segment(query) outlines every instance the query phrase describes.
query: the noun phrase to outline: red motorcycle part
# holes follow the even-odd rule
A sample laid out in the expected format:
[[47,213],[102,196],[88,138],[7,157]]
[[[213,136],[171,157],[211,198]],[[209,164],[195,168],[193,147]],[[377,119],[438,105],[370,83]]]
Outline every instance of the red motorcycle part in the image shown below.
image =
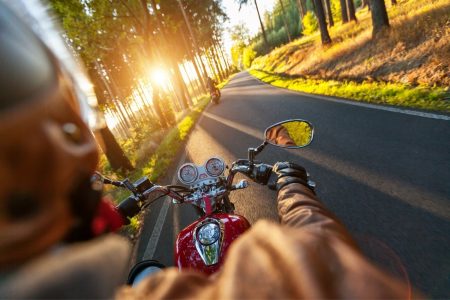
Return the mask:
[[[209,275],[218,271],[222,265],[228,249],[233,241],[250,228],[250,224],[243,216],[237,215],[233,215],[222,213],[221,213],[203,217],[182,230],[179,234],[176,241],[174,261],[179,270],[194,269]],[[206,265],[196,247],[194,234],[199,225],[208,220],[206,219],[213,219],[221,223],[222,232],[220,248],[219,260],[218,263],[211,265]]]

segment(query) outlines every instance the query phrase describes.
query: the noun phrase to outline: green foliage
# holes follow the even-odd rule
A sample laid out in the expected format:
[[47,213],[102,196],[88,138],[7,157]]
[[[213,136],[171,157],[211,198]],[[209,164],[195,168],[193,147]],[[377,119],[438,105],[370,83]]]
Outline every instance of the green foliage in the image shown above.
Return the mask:
[[318,27],[318,21],[314,14],[310,11],[308,11],[304,17],[302,21],[303,27],[303,34],[306,35],[310,35],[317,31]]
[[311,139],[311,135],[312,133],[311,129],[306,123],[302,122],[288,122],[282,125],[285,127],[288,132],[290,137],[294,140],[295,144],[295,145],[302,146],[307,145]]
[[340,5],[340,1],[338,0],[330,0],[331,6],[332,16],[335,23],[342,21],[342,17]]
[[231,51],[232,62],[235,67],[239,69],[243,69],[242,58],[243,53],[245,48],[246,47],[244,42],[241,41],[236,43],[232,46]]
[[253,61],[256,57],[256,51],[254,50],[253,49],[252,45],[250,45],[245,48],[243,52],[242,59],[244,68],[249,69]]
[[272,85],[302,92],[347,98],[359,101],[391,105],[450,112],[450,102],[444,99],[446,92],[445,88],[437,87],[430,88],[423,86],[415,87],[404,84],[397,83],[369,82],[358,83],[350,81],[317,80],[313,79],[291,78],[256,70],[249,70],[250,74],[265,82],[272,84]]

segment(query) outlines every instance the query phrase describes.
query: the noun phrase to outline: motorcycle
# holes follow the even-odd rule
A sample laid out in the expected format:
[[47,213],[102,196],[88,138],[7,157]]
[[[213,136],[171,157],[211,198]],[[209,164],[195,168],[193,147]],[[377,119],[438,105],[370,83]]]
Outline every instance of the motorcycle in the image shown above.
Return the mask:
[[211,95],[212,101],[216,104],[218,104],[220,100],[221,95],[220,90],[216,88],[212,93],[211,91]]
[[[216,157],[211,157],[202,165],[196,165],[192,163],[185,163],[178,169],[178,179],[184,185],[172,185],[162,186],[152,183],[146,176],[133,183],[128,179],[116,181],[104,177],[98,174],[98,180],[105,184],[111,184],[115,186],[128,189],[132,194],[118,205],[117,209],[126,221],[136,215],[152,203],[165,196],[172,197],[172,204],[191,204],[198,208],[201,213],[199,219],[179,232],[175,245],[174,264],[181,270],[194,269],[210,275],[220,270],[229,247],[240,235],[250,228],[250,224],[245,217],[235,213],[235,208],[229,197],[232,192],[241,189],[248,188],[248,181],[244,179],[234,185],[233,179],[237,173],[242,173],[252,180],[260,184],[270,184],[272,172],[272,166],[255,160],[256,156],[269,144],[290,149],[302,148],[310,144],[313,138],[314,130],[312,124],[307,121],[299,119],[282,121],[272,125],[265,130],[263,143],[255,148],[248,148],[248,159],[239,159],[232,163],[226,176],[225,172],[227,167],[223,159]],[[308,183],[313,186],[313,182]]]

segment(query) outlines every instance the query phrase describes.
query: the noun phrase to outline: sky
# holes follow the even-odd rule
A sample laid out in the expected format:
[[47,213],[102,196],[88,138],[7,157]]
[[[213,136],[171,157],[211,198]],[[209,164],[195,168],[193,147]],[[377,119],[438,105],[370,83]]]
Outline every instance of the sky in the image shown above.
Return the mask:
[[[252,0],[248,0],[249,4],[245,6],[243,6],[239,12],[239,6],[236,2],[236,0],[223,0],[223,7],[225,11],[229,18],[229,20],[226,25],[226,29],[224,35],[225,48],[226,48],[228,53],[232,44],[228,30],[235,25],[242,23],[246,25],[250,32],[250,35],[254,35],[260,30],[260,26],[256,9]],[[266,11],[272,9],[274,5],[276,0],[258,0],[258,7],[262,17]]]

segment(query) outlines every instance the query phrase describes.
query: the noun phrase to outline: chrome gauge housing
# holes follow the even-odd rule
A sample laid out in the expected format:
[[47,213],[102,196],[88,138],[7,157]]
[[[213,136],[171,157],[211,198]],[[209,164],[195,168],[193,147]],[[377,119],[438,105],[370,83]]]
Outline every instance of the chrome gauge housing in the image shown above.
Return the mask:
[[182,183],[187,185],[192,183],[196,181],[198,176],[198,172],[197,168],[194,164],[190,163],[186,163],[181,166],[178,171],[178,177],[179,179]]
[[205,164],[205,168],[208,175],[213,177],[217,177],[221,175],[224,172],[225,168],[225,164],[223,160],[219,158],[215,157],[208,159],[206,163]]

